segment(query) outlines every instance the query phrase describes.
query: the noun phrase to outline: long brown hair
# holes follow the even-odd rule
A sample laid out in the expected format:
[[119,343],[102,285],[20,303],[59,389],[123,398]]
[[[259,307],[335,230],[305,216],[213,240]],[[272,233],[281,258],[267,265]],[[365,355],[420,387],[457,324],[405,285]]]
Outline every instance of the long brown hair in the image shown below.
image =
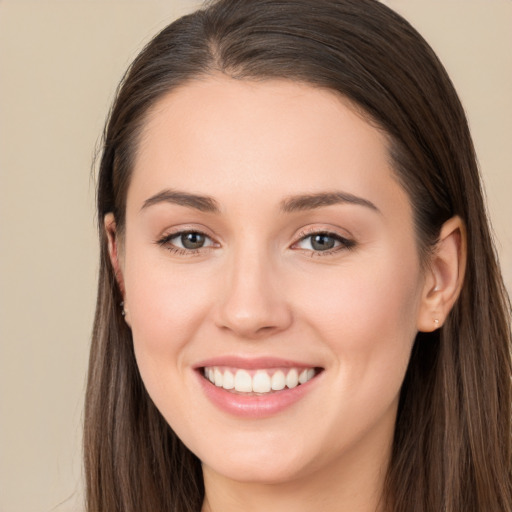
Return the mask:
[[437,240],[442,223],[456,214],[463,219],[467,232],[467,270],[461,294],[442,328],[432,333],[418,333],[401,393],[394,442],[386,485],[387,510],[398,512],[512,511],[511,468],[511,409],[510,308],[491,241],[473,145],[463,109],[445,70],[427,43],[404,19],[376,0],[220,0],[171,24],[155,37],[134,61],[121,83],[105,129],[98,183],[98,215],[101,252],[98,297],[90,359],[85,414],[84,449],[88,512],[170,512],[200,511],[204,493],[200,461],[180,441],[152,403],[141,380],[134,357],[131,334],[121,315],[121,294],[109,261],[103,222],[104,215],[113,211],[119,232],[123,232],[126,196],[139,134],[149,109],[167,92],[199,76],[218,71],[236,79],[261,80],[272,78],[294,80],[335,91],[351,100],[368,120],[387,134],[393,167],[413,206],[419,251],[425,261]]

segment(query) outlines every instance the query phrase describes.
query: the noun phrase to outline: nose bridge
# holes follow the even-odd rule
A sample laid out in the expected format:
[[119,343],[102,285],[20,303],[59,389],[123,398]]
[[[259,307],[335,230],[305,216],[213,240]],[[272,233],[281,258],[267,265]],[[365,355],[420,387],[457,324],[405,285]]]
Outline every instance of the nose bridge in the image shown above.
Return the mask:
[[284,290],[279,287],[279,273],[271,251],[257,239],[246,237],[230,250],[227,264],[228,268],[224,282],[219,313],[219,326],[232,331],[240,336],[250,338],[257,337],[282,330],[288,326],[291,321],[291,313],[285,298]]

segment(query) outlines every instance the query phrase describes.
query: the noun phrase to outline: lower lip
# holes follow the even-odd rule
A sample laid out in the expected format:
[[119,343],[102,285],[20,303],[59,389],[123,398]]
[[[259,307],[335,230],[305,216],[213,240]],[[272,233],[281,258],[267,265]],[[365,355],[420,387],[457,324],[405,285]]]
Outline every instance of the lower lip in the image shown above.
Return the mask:
[[314,378],[305,383],[291,389],[287,389],[263,395],[249,395],[237,394],[216,386],[204,377],[200,372],[196,372],[203,390],[209,400],[220,409],[232,415],[249,418],[265,418],[279,413],[301,400],[310,391],[314,388],[317,381],[322,375],[318,373]]

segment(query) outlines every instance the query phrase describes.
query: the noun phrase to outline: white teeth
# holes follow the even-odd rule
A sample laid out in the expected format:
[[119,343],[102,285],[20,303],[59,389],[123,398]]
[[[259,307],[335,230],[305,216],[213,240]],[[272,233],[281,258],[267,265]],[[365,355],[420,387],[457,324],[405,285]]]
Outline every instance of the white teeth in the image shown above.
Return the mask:
[[297,370],[293,369],[288,372],[288,373],[286,377],[286,384],[288,388],[293,388],[297,386],[299,382],[298,378],[298,374]]
[[279,370],[272,376],[271,385],[272,390],[278,391],[284,389],[286,385],[285,376],[283,372]]
[[223,385],[223,375],[218,368],[215,368],[214,371],[214,382],[217,387],[222,387]]
[[254,392],[261,393],[268,393],[271,389],[271,381],[270,377],[266,371],[258,370],[253,378],[252,387]]
[[308,379],[308,370],[306,369],[299,374],[298,381],[300,384],[304,384]]
[[253,392],[252,385],[252,379],[250,375],[247,371],[243,370],[238,370],[235,375],[234,383],[235,385],[235,390],[241,392]]
[[223,388],[227,390],[234,389],[235,385],[234,377],[233,373],[228,370],[224,372],[223,379]]
[[316,374],[315,368],[309,368],[303,369],[291,368],[287,371],[279,370],[269,370],[261,369],[251,372],[241,369],[234,371],[220,367],[204,367],[204,375],[213,385],[229,390],[235,390],[242,393],[249,393],[253,392],[262,394],[274,391],[281,391],[286,387],[290,389],[294,388],[311,380]]

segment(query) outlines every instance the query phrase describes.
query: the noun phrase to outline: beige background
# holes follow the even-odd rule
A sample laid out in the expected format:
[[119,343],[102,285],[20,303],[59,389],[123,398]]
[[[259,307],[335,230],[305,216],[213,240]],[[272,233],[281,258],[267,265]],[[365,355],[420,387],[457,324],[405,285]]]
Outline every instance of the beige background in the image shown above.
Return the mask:
[[[113,92],[125,67],[143,43],[174,16],[191,9],[197,2],[189,0],[172,1],[0,0],[0,512],[81,511],[81,422],[88,347],[94,307],[97,251],[93,211],[94,184],[90,175],[92,157]],[[489,204],[507,284],[512,291],[512,199],[512,2],[508,0],[387,0],[389,4],[407,17],[429,40],[446,65],[468,112],[486,185]]]

